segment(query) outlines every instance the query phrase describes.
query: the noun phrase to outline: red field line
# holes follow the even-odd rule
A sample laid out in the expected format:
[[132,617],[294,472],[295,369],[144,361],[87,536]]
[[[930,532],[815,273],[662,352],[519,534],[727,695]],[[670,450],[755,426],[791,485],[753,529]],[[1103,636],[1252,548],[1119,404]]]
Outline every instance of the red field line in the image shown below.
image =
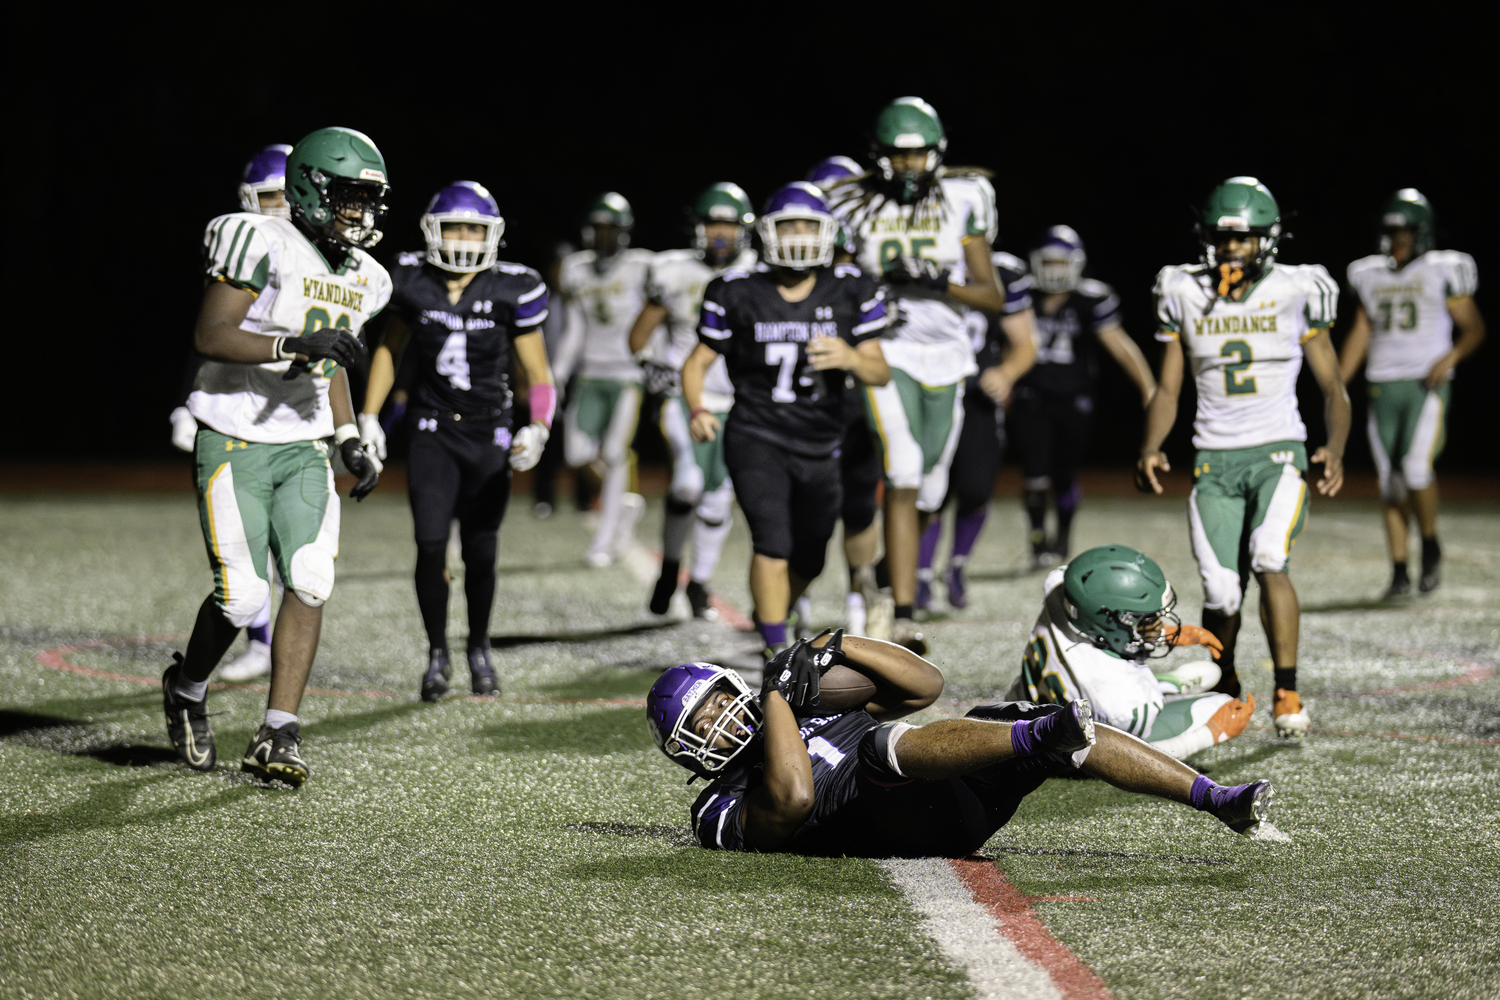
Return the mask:
[[1075,956],[1066,946],[1056,939],[1030,908],[1033,901],[1094,901],[1084,897],[1028,897],[1022,894],[1008,881],[994,862],[978,859],[963,859],[949,862],[960,880],[973,896],[996,919],[998,931],[1009,939],[1028,960],[1045,970],[1065,1000],[1111,1000],[1112,996],[1102,979]]
[[1446,656],[1419,650],[1389,649],[1390,654],[1428,659],[1445,659],[1467,669],[1461,676],[1438,681],[1418,683],[1367,691],[1353,692],[1352,696],[1373,695],[1387,695],[1412,692],[1448,689],[1480,683],[1495,675],[1495,667],[1478,661]]

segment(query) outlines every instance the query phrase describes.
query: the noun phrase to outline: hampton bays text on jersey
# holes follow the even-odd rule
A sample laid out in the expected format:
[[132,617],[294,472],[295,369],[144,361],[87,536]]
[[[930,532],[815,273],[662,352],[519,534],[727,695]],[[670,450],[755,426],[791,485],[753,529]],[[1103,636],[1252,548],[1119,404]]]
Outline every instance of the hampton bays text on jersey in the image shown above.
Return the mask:
[[808,342],[812,339],[839,336],[838,326],[837,322],[820,322],[787,321],[783,322],[755,322],[755,342]]

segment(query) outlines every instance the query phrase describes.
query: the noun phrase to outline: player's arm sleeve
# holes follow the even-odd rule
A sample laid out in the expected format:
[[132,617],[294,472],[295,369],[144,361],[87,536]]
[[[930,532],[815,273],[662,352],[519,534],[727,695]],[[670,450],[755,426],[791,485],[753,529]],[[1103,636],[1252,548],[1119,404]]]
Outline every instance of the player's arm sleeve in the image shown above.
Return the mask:
[[1155,304],[1157,331],[1155,335],[1157,340],[1165,342],[1180,339],[1183,312],[1180,301],[1170,291],[1170,272],[1165,269],[1158,274],[1153,292]]
[[258,295],[268,284],[271,264],[270,246],[264,236],[249,218],[231,215],[212,220],[205,232],[204,245],[206,274],[210,280],[224,281],[236,287],[247,289]]
[[548,291],[539,274],[530,273],[526,276],[533,281],[532,286],[521,292],[517,298],[513,313],[512,332],[513,337],[539,331],[548,315]]
[[701,845],[707,849],[744,850],[743,830],[744,794],[715,791],[711,788],[702,795],[692,808],[692,824],[694,833]]
[[699,342],[705,344],[720,355],[726,353],[733,332],[729,324],[726,307],[723,305],[725,285],[718,279],[709,285],[701,304],[698,329]]
[[1455,253],[1453,262],[1446,277],[1447,288],[1446,297],[1451,298],[1475,295],[1478,288],[1477,267],[1473,257],[1465,253]]
[[1305,272],[1308,283],[1306,290],[1307,297],[1304,309],[1309,330],[1301,338],[1303,343],[1332,326],[1337,316],[1338,285],[1321,265],[1308,265]]
[[1005,293],[1005,304],[1002,310],[1002,315],[1011,315],[1033,308],[1032,290],[1034,286],[1031,276],[1025,272],[1013,272],[1002,269],[1000,273]]
[[856,322],[845,339],[853,345],[878,336],[894,323],[895,313],[887,299],[885,289],[866,277],[851,280],[851,291],[858,299]]

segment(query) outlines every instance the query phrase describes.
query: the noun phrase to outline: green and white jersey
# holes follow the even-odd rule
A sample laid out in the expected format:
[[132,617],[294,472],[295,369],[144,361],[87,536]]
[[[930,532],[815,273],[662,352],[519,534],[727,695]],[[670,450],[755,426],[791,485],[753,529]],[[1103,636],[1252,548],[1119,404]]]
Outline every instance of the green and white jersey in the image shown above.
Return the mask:
[[[332,270],[320,252],[289,219],[249,213],[235,213],[213,219],[204,236],[207,277],[227,282],[257,295],[240,328],[269,337],[300,337],[303,333],[329,327],[347,329],[357,337],[366,322],[386,306],[393,286],[387,270],[361,249],[351,250],[341,268]],[[198,421],[227,436],[249,442],[280,444],[331,437],[335,430],[328,400],[329,384],[338,366],[326,360],[317,365],[315,373],[287,380],[282,377],[292,362],[279,361],[256,364],[206,360],[199,369],[187,408]]]
[[[647,279],[647,299],[669,311],[665,323],[654,332],[645,350],[645,356],[655,363],[678,372],[698,343],[699,313],[705,288],[709,281],[729,270],[754,271],[757,266],[757,256],[753,250],[746,249],[725,268],[716,270],[704,262],[693,249],[679,249],[656,254]],[[733,386],[728,377],[724,358],[720,356],[715,359],[705,375],[703,405],[713,412],[727,412],[733,405]]]
[[[950,281],[966,284],[967,270],[964,245],[972,239],[983,239],[988,248],[998,233],[993,186],[983,175],[940,176],[923,200],[907,207],[876,194],[867,204],[860,187],[848,186],[833,190],[833,212],[858,244],[857,262],[864,273],[878,279],[892,261],[902,256],[928,259],[950,272]],[[882,345],[888,362],[927,385],[950,385],[978,371],[963,315],[968,309],[942,293],[901,287],[892,290],[899,304],[900,324]]]
[[1238,303],[1218,294],[1213,279],[1201,264],[1167,266],[1159,272],[1155,288],[1158,341],[1180,340],[1196,382],[1198,398],[1193,443],[1199,449],[1220,450],[1247,448],[1278,441],[1306,441],[1306,429],[1300,417],[1295,390],[1305,342],[1328,329],[1336,317],[1338,288],[1323,266],[1274,264]]
[[1369,382],[1385,382],[1426,378],[1436,361],[1451,350],[1453,321],[1448,309],[1449,298],[1473,295],[1477,289],[1477,268],[1471,255],[1455,251],[1433,250],[1423,254],[1398,271],[1391,257],[1377,254],[1362,258],[1349,265],[1347,276],[1367,314],[1371,328],[1366,375]]
[[567,311],[563,350],[578,362],[571,370],[582,377],[635,382],[641,381],[641,370],[629,347],[629,331],[646,302],[646,280],[655,254],[645,249],[625,248],[609,258],[602,273],[595,269],[596,253],[592,250],[577,251],[563,259],[559,280]]

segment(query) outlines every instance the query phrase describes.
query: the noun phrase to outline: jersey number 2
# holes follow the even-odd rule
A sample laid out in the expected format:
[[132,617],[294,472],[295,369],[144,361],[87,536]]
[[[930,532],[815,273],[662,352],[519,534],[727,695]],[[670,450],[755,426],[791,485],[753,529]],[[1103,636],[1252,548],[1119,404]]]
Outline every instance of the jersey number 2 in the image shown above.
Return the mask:
[[772,401],[779,403],[790,403],[796,400],[796,394],[792,387],[792,380],[799,355],[799,346],[792,343],[767,343],[766,348],[766,363],[773,366],[780,365],[776,384],[772,390]]
[[1254,363],[1250,344],[1242,340],[1234,340],[1223,343],[1220,353],[1221,357],[1236,357],[1235,361],[1224,366],[1225,394],[1230,396],[1244,394],[1255,394],[1257,390],[1256,379],[1243,373]]
[[450,333],[437,357],[435,366],[438,374],[448,377],[451,385],[456,389],[467,391],[471,388],[469,365],[467,359],[467,346],[466,333],[462,331]]

